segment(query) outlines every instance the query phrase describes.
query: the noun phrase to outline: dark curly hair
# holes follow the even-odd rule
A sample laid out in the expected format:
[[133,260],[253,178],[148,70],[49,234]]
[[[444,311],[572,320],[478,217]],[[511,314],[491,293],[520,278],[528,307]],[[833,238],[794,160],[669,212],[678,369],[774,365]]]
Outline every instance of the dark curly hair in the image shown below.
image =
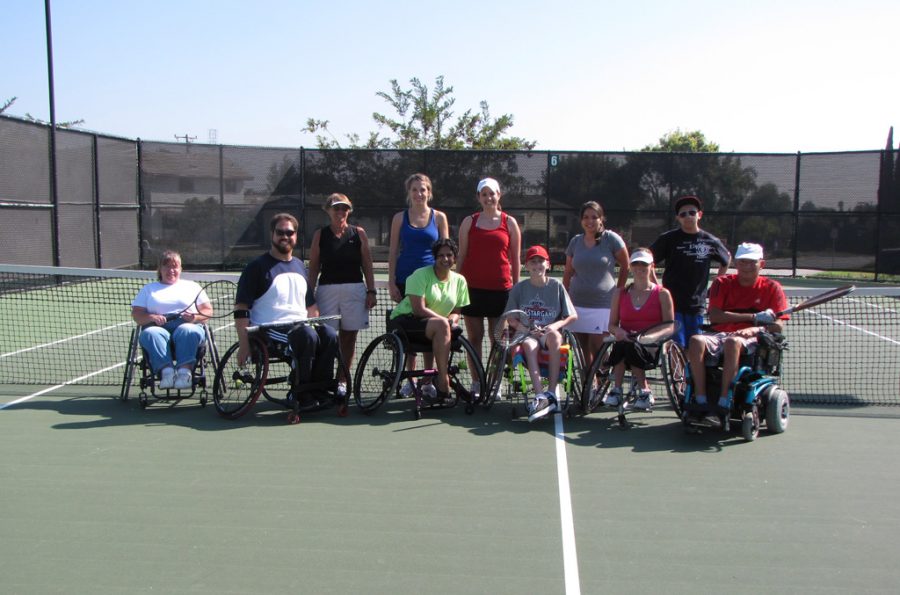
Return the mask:
[[444,238],[436,241],[432,244],[431,249],[432,256],[436,259],[440,249],[444,247],[448,247],[452,250],[454,258],[458,258],[459,248],[456,242],[450,238]]

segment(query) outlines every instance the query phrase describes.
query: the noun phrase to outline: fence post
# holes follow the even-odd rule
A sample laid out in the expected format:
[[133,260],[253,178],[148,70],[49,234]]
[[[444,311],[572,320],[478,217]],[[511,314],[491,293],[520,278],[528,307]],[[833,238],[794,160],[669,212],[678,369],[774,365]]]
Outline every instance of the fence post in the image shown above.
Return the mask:
[[219,152],[219,193],[220,203],[219,207],[220,225],[220,250],[219,269],[223,271],[225,267],[226,247],[225,216],[224,183],[224,149],[222,144],[218,146]]
[[550,205],[551,189],[551,181],[552,169],[551,161],[552,157],[550,152],[546,151],[546,167],[547,171],[545,193],[545,240],[544,244],[549,253],[551,249],[550,238],[550,231],[551,227],[550,223],[551,219]]
[[92,141],[93,186],[93,222],[94,232],[93,236],[95,255],[95,266],[102,269],[101,236],[101,226],[99,189],[98,138],[97,134],[91,135]]
[[797,267],[799,235],[799,212],[801,158],[801,154],[798,150],[795,165],[795,185],[793,211],[792,248],[792,277],[797,277]]
[[300,256],[301,260],[305,260],[306,241],[305,240],[306,234],[299,236],[302,230],[306,230],[308,223],[308,219],[306,211],[306,196],[305,173],[306,166],[305,159],[305,149],[300,146],[300,198],[299,211],[301,215],[303,224],[301,229],[297,230],[298,234],[298,241],[300,244]]
[[142,142],[139,137],[136,142],[137,148],[137,169],[136,174],[138,203],[137,216],[137,235],[139,246],[139,268],[143,269],[146,268],[146,263],[145,244],[143,230],[143,224],[145,207],[149,208],[145,205],[142,178],[142,171],[143,167],[142,160],[143,155],[142,146]]

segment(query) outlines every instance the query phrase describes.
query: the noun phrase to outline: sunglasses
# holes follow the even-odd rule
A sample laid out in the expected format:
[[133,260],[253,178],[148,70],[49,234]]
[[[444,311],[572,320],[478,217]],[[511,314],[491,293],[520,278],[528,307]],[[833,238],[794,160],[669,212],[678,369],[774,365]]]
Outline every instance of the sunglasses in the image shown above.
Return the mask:
[[692,217],[696,216],[699,212],[695,210],[686,210],[688,211],[683,211],[678,213],[678,217],[684,218],[689,216]]
[[291,229],[275,229],[275,231],[276,235],[281,236],[289,237],[293,236],[296,232],[295,230]]

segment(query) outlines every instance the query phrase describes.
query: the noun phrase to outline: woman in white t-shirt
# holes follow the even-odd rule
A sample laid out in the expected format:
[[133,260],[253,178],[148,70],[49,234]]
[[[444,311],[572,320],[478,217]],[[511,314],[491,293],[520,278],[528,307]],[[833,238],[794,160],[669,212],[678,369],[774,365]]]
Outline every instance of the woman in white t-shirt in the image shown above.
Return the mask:
[[[200,285],[195,282],[181,279],[182,263],[180,255],[173,251],[164,251],[160,258],[157,271],[158,281],[150,283],[142,288],[132,303],[132,316],[135,322],[143,327],[139,338],[141,346],[147,353],[153,373],[161,375],[158,388],[182,390],[192,388],[192,372],[199,346],[205,338],[205,332],[201,324],[214,313],[210,301]],[[174,342],[174,357],[171,349]]]

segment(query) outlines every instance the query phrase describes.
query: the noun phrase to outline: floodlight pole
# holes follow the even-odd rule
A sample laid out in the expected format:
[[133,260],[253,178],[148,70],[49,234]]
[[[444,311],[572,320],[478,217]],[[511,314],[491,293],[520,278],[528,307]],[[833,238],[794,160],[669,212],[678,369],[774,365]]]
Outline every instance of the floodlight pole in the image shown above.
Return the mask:
[[51,229],[52,235],[51,239],[53,266],[60,266],[58,196],[56,146],[56,123],[54,85],[51,17],[50,0],[45,0],[45,14],[48,84],[50,123],[49,146],[49,174],[51,209]]

